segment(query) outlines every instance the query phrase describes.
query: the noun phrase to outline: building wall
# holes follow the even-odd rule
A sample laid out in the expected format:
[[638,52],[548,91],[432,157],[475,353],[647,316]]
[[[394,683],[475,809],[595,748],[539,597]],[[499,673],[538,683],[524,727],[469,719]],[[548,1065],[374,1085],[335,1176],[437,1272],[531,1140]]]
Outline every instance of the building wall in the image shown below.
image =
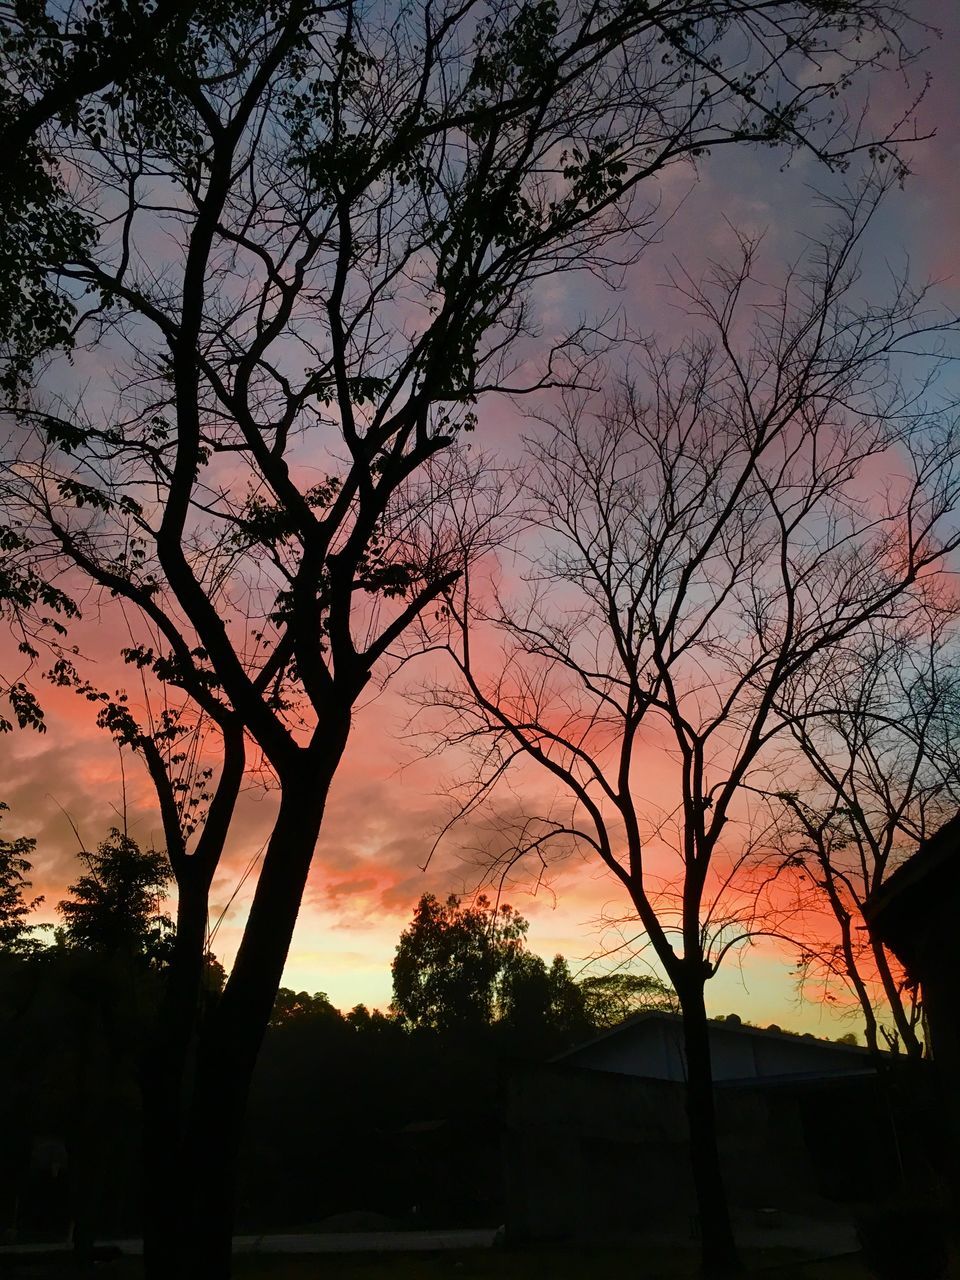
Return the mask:
[[[599,1239],[625,1235],[688,1235],[694,1231],[695,1203],[690,1172],[683,1085],[674,1082],[553,1065],[520,1069],[509,1079],[506,1099],[504,1144],[508,1235],[515,1239]],[[795,1213],[822,1213],[825,1201],[868,1200],[888,1193],[897,1180],[898,1153],[884,1091],[876,1077],[853,1077],[783,1086],[734,1086],[716,1091],[718,1135],[725,1180],[734,1212],[754,1220],[758,1210],[780,1209]],[[915,1174],[905,1169],[911,1186]]]
[[627,1075],[604,1074],[548,1066],[520,1069],[508,1080],[504,1144],[508,1233],[514,1240],[535,1239],[594,1238],[614,1234],[652,1231],[677,1217],[689,1221],[692,1192],[686,1146],[686,1124],[682,1086],[662,1081],[639,1081]]

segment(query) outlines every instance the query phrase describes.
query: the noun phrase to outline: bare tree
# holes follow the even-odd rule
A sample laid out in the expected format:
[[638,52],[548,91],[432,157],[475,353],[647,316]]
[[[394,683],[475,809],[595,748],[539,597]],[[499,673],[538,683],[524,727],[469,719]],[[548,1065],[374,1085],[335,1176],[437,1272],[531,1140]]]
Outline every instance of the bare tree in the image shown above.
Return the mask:
[[[885,305],[859,306],[859,248],[876,196],[864,187],[837,215],[834,231],[774,290],[758,282],[757,243],[744,239],[736,266],[716,266],[702,286],[680,272],[673,284],[690,306],[698,332],[675,349],[642,345],[628,381],[607,398],[567,395],[552,430],[529,441],[534,463],[525,498],[538,539],[525,544],[527,592],[511,603],[467,574],[448,594],[451,615],[448,645],[462,682],[425,696],[439,738],[477,748],[478,770],[465,784],[464,812],[494,795],[516,764],[538,765],[566,798],[524,846],[543,858],[551,844],[592,854],[620,882],[659,962],[675,987],[683,1013],[692,1162],[707,1273],[727,1274],[735,1257],[716,1141],[704,986],[746,932],[729,897],[738,875],[757,851],[743,784],[776,766],[775,748],[789,726],[782,710],[785,692],[880,616],[908,618],[917,608],[918,584],[936,579],[958,536],[952,514],[960,489],[960,438],[949,414],[922,413],[912,387],[897,374],[897,351],[919,352],[935,326],[925,294],[900,281]],[[653,759],[673,772],[652,786],[644,777]],[[885,466],[900,480],[881,490],[872,477]]]
[[783,869],[794,878],[806,928],[798,935],[801,977],[823,998],[837,999],[836,986],[853,993],[863,1014],[868,1046],[902,1049],[910,1056],[922,1056],[918,995],[863,915],[863,904],[897,866],[960,807],[957,732],[960,692],[955,603],[941,587],[907,622],[878,617],[868,630],[794,684],[778,707],[809,770],[801,785],[777,789],[770,798],[789,815],[781,852]]

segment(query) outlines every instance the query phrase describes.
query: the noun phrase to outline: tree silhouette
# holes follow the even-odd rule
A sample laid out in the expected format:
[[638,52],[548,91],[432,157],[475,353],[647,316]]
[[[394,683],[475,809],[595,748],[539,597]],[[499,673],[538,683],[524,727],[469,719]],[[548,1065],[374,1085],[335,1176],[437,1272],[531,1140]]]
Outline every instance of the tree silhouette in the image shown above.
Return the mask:
[[474,903],[463,905],[455,895],[442,902],[430,893],[420,897],[410,926],[402,933],[392,965],[394,1010],[408,1026],[441,1031],[487,1027],[496,1015],[500,987],[508,971],[522,962],[523,944],[529,924],[507,905],[497,907],[481,896]]
[[170,953],[173,922],[162,909],[172,877],[166,855],[153,849],[141,850],[133,839],[114,828],[95,851],[79,854],[88,870],[67,889],[72,896],[59,902],[57,909],[64,923],[62,932],[66,945],[110,957],[138,958],[155,965],[162,962]]
[[556,955],[549,966],[538,956],[525,951],[505,970],[499,993],[500,1019],[503,1026],[526,1036],[544,1031],[553,1031],[563,1034],[565,1038],[586,1036],[592,1029],[592,1022],[586,1009],[582,988],[571,976],[568,963],[562,955]]
[[410,925],[401,936],[392,965],[394,1013],[406,1027],[449,1034],[481,1031],[495,1026],[533,1044],[550,1031],[581,1036],[591,1030],[581,990],[570,974],[566,960],[558,954],[548,968],[542,958],[526,950],[527,921],[508,905],[495,905],[482,895],[467,905],[452,895],[443,903],[430,893],[420,898]]
[[[608,335],[587,321],[545,343],[538,338],[537,281],[556,273],[587,270],[608,278],[640,253],[656,226],[657,174],[708,149],[754,144],[804,150],[831,165],[872,146],[898,166],[890,139],[865,138],[842,110],[843,92],[859,75],[904,60],[906,17],[898,3],[804,0],[593,5],[537,0],[393,7],[298,1],[182,10],[161,4],[66,10],[66,32],[43,11],[38,38],[3,43],[3,58],[29,55],[13,122],[29,142],[43,133],[18,209],[83,215],[67,232],[21,220],[7,300],[25,280],[24,316],[41,293],[39,328],[97,346],[103,375],[72,396],[21,396],[17,377],[6,384],[22,429],[4,478],[12,532],[2,548],[15,599],[3,598],[31,655],[53,647],[52,680],[76,687],[100,707],[102,725],[142,757],[156,788],[178,904],[176,937],[155,1051],[150,1125],[168,1136],[151,1167],[145,1257],[149,1274],[229,1275],[235,1152],[256,1056],[271,1015],[325,809],[361,696],[400,659],[413,621],[431,615],[460,570],[460,547],[442,513],[469,512],[475,550],[485,540],[486,519],[475,459],[462,445],[487,391],[529,392],[583,383],[585,362]],[[263,769],[277,785],[278,805],[236,962],[187,1072],[200,1007],[209,894],[248,768]],[[94,689],[47,599],[66,568],[127,609],[136,638],[121,651],[135,672],[138,714],[126,689]],[[17,721],[42,724],[35,694],[20,680],[8,688]],[[150,47],[161,53],[140,78],[115,77]],[[33,320],[18,340],[30,362]],[[124,33],[101,58],[101,36]]]
[[838,1000],[852,992],[863,1011],[867,1046],[897,1048],[916,1058],[923,1054],[918,994],[863,913],[863,905],[895,869],[960,807],[960,764],[955,738],[960,706],[960,661],[957,646],[957,603],[952,593],[937,590],[907,619],[877,618],[870,628],[809,672],[808,678],[785,698],[780,708],[808,772],[801,785],[770,789],[769,800],[785,816],[774,857],[780,861],[782,879],[795,885],[800,929],[795,930],[801,981],[816,999]]
[[[944,558],[960,544],[954,515],[960,494],[960,434],[949,410],[914,411],[918,388],[895,361],[908,350],[921,388],[931,375],[923,350],[936,365],[938,336],[954,319],[929,310],[926,291],[897,280],[887,303],[859,303],[860,246],[883,191],[867,184],[835,207],[836,223],[776,291],[758,279],[757,244],[744,237],[736,263],[714,265],[702,283],[679,272],[673,283],[690,308],[694,333],[672,350],[646,342],[621,388],[601,398],[573,394],[530,443],[534,466],[522,493],[529,520],[542,534],[518,599],[472,587],[470,572],[449,593],[449,650],[462,681],[423,693],[438,739],[474,748],[478,771],[465,782],[461,814],[492,803],[515,761],[536,765],[557,786],[556,813],[511,829],[498,874],[505,876],[526,857],[543,864],[551,851],[589,853],[620,882],[636,915],[637,942],[651,946],[675,990],[683,1013],[692,1162],[707,1271],[723,1274],[737,1266],[716,1140],[705,986],[729,952],[771,924],[740,889],[758,853],[758,830],[741,809],[749,780],[783,778],[776,745],[789,737],[788,698],[877,618],[910,618],[944,583]],[[644,759],[656,751],[671,780],[660,805],[644,795]],[[870,468],[896,467],[905,483],[876,494]],[[671,861],[651,865],[650,844]],[[501,646],[479,642],[491,627]]]
[[278,990],[270,1025],[275,1027],[288,1025],[297,1021],[320,1018],[332,1021],[341,1021],[341,1014],[330,1002],[325,993],[319,992],[311,994],[304,992],[295,992],[287,987]]
[[652,975],[626,972],[613,973],[586,977],[580,983],[586,1013],[591,1023],[600,1030],[615,1026],[634,1014],[647,1011],[680,1012],[675,993],[660,979]]
[[[89,209],[72,198],[49,143],[54,128],[83,128],[93,140],[102,136],[108,111],[124,101],[148,131],[175,136],[178,126],[175,101],[168,91],[169,74],[179,65],[195,57],[225,16],[217,0],[187,4],[182,0],[160,0],[153,4],[86,3],[59,11],[50,6],[4,4],[0,9],[0,149],[5,158],[0,183],[0,387],[14,395],[28,384],[36,359],[54,347],[73,345],[77,298],[59,287],[50,267],[88,249],[97,234]],[[245,7],[241,0],[231,8],[238,13]]]
[[[0,952],[22,956],[34,952],[39,944],[33,935],[33,927],[28,922],[29,916],[43,900],[40,896],[29,900],[25,896],[31,882],[26,878],[32,867],[30,858],[36,847],[36,840],[28,837],[0,838]],[[0,813],[8,812],[8,806],[0,802]]]

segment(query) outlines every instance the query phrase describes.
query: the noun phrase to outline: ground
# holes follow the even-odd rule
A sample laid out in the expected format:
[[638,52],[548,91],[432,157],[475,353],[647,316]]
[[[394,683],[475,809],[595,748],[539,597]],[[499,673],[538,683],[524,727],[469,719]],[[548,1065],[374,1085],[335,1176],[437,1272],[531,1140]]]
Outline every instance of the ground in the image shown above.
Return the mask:
[[[585,1280],[621,1280],[626,1271],[641,1280],[678,1280],[696,1275],[695,1259],[643,1251],[641,1270],[637,1251],[620,1249],[536,1249],[526,1250],[475,1250],[463,1253],[366,1255],[259,1255],[239,1257],[235,1265],[236,1280]],[[870,1280],[869,1274],[855,1255],[817,1263],[798,1264],[774,1250],[764,1250],[747,1257],[749,1274],[776,1280]],[[100,1264],[86,1272],[62,1263],[7,1259],[0,1260],[0,1276],[8,1280],[77,1280],[88,1275],[99,1280],[140,1280],[142,1273],[138,1259],[126,1258]]]

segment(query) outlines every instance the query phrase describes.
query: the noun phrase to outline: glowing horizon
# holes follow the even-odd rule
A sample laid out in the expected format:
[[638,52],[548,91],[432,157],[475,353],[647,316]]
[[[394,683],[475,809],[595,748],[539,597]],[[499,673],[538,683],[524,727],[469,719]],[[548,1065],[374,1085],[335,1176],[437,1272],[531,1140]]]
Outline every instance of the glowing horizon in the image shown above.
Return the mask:
[[[359,1002],[382,1008],[390,1002],[390,962],[396,942],[422,892],[470,894],[478,885],[479,871],[447,846],[423,872],[419,869],[444,818],[444,761],[420,760],[402,739],[407,710],[398,694],[391,693],[357,716],[354,736],[336,780],[284,978],[284,985],[325,993],[344,1010]],[[4,740],[4,833],[36,837],[32,892],[46,895],[41,918],[54,919],[53,907],[75,874],[73,821],[85,842],[95,844],[123,820],[141,845],[162,847],[162,834],[148,778],[128,754],[122,782],[116,746],[94,726],[94,708],[70,691],[40,686],[49,728],[44,736],[19,731]],[[698,178],[685,166],[669,171],[661,185],[665,210],[676,210],[661,239],[628,274],[624,295],[636,327],[676,337],[687,323],[662,283],[672,255],[682,250],[691,269],[733,247],[733,227],[766,232],[765,252],[773,263],[795,256],[811,221],[812,198],[806,184],[823,178],[802,154],[785,174],[777,172],[774,156],[742,151],[703,161]],[[908,249],[916,277],[937,276],[942,295],[956,307],[960,293],[955,260],[960,202],[960,145],[954,136],[939,136],[914,148],[913,173],[903,193],[893,192],[879,224],[872,257],[880,264]],[[535,894],[513,885],[507,899],[530,920],[529,946],[547,960],[560,951],[575,970],[613,940],[603,915],[627,913],[623,890],[595,864],[571,864],[558,867],[550,883]],[[797,1005],[793,1001],[792,957],[765,941],[727,965],[706,989],[711,1013],[738,1012],[747,1020],[839,1035],[855,1026],[830,1006]],[[242,794],[232,837],[211,897],[211,920],[226,912],[213,947],[229,965],[253,883],[252,876],[233,898],[238,883],[266,837],[273,800],[253,781]],[[929,0],[930,21],[948,32],[928,57],[936,78],[920,110],[920,130],[958,118],[960,103],[950,55],[958,17],[948,0]],[[104,687],[131,679],[114,657],[116,616],[92,607],[85,622],[84,647],[99,666]],[[610,300],[595,284],[563,278],[548,282],[542,303],[546,325]],[[501,397],[482,407],[476,445],[515,458],[519,416]],[[97,357],[82,353],[76,369],[81,377]],[[649,772],[656,776],[660,763],[651,750]]]

